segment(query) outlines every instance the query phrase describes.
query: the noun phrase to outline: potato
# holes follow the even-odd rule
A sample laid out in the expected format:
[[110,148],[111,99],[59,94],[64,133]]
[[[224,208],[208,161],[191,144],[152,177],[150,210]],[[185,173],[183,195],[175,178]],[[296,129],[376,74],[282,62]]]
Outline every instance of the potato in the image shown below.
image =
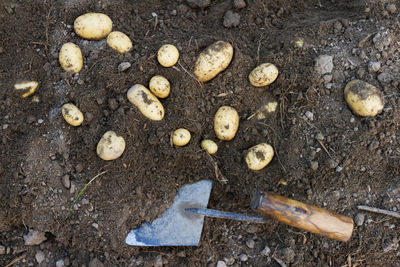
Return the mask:
[[149,119],[158,121],[163,119],[164,115],[164,110],[163,106],[160,102],[147,88],[140,84],[136,84],[129,89],[127,93],[128,100],[139,109],[142,114]]
[[35,93],[38,86],[38,82],[34,81],[25,81],[21,82],[14,84],[14,89],[18,91],[23,91],[21,98],[25,98]]
[[87,13],[82,15],[75,19],[74,24],[74,29],[76,33],[81,37],[85,39],[90,39],[97,40],[102,39],[108,36],[112,29],[112,21],[107,15],[100,13]]
[[66,122],[73,126],[77,126],[81,125],[84,119],[84,115],[83,114],[74,104],[69,103],[62,105],[62,114]]
[[249,169],[254,170],[260,170],[262,169],[270,163],[274,155],[274,150],[271,145],[270,145],[266,143],[261,143],[250,148],[245,158],[245,160]]
[[278,105],[279,104],[275,101],[271,101],[273,102],[268,102],[268,103],[260,107],[256,113],[255,112],[256,117],[258,120],[262,120],[266,118],[269,113],[271,113],[275,112]]
[[149,83],[149,87],[152,93],[159,98],[167,98],[170,93],[170,84],[168,80],[164,77],[160,75],[157,75],[152,77]]
[[233,56],[233,48],[231,44],[227,42],[223,41],[217,41],[211,45],[201,52],[196,61],[194,69],[194,74],[200,82],[204,82],[208,81],[214,78],[218,74],[227,68],[231,61]]
[[213,141],[208,139],[204,139],[201,143],[201,148],[203,148],[207,153],[211,154],[215,154],[217,152],[218,148],[217,144]]
[[274,82],[278,76],[278,70],[276,66],[270,63],[263,63],[252,70],[248,77],[251,84],[256,87],[261,87],[266,86]]
[[238,128],[239,124],[239,116],[237,112],[234,108],[227,106],[223,106],[218,109],[218,110],[215,115],[214,120],[214,130],[218,139],[223,140],[227,140],[225,141],[231,140],[234,138]]
[[113,49],[122,54],[124,54],[128,52],[132,49],[132,43],[129,37],[125,34],[121,32],[117,31],[113,31],[108,35],[107,40],[107,44]]
[[107,131],[102,137],[99,142],[97,146],[97,154],[101,159],[106,160],[112,160],[116,159],[122,155],[124,151],[126,146],[125,141],[123,137],[119,136],[113,131]]
[[384,102],[382,97],[382,93],[374,86],[370,84],[360,80],[351,80],[346,86],[344,92],[344,96],[346,101],[352,110],[357,114],[361,116],[370,117],[374,117],[382,111],[384,106]]
[[172,136],[172,141],[174,145],[179,146],[185,146],[190,141],[191,137],[191,135],[189,131],[183,128],[182,128],[175,130]]
[[176,64],[179,58],[179,52],[177,48],[173,45],[169,44],[165,44],[167,45],[163,45],[158,51],[157,56],[158,61],[162,66],[166,67],[170,67]]
[[59,61],[61,66],[64,70],[73,74],[77,73],[82,69],[83,65],[83,59],[81,50],[78,46],[73,43],[70,42],[63,45],[60,50],[59,57]]

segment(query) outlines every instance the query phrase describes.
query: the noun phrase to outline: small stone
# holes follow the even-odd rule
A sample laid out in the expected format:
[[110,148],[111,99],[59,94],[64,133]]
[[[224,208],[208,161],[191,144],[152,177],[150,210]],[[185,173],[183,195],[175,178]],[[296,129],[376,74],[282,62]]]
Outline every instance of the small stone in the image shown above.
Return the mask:
[[92,226],[97,230],[99,230],[99,227],[98,223],[92,223]]
[[310,168],[314,171],[316,171],[318,169],[318,165],[319,165],[317,161],[311,161],[310,164]]
[[92,113],[88,112],[86,112],[85,115],[85,120],[88,122],[92,121],[94,116],[93,115]]
[[323,76],[324,83],[330,83],[332,80],[333,76],[331,74],[327,74]]
[[306,110],[305,115],[310,121],[313,121],[314,117],[312,116],[314,116],[312,112],[308,111],[307,112]]
[[383,72],[379,74],[377,78],[379,82],[380,81],[382,83],[390,83],[393,79],[392,75],[386,72]]
[[41,124],[45,121],[44,120],[40,118],[40,120],[39,118],[37,122],[40,124]]
[[355,118],[352,116],[350,119],[350,123],[354,123],[355,122]]
[[316,59],[315,70],[317,73],[322,75],[327,73],[331,73],[333,69],[333,57],[329,55],[321,55]]
[[161,255],[157,255],[154,263],[154,267],[162,267],[163,265],[163,260]]
[[123,62],[118,65],[118,70],[119,72],[123,72],[131,67],[131,63],[127,62]]
[[365,218],[365,214],[361,213],[358,213],[355,217],[355,219],[354,220],[357,226],[362,226],[364,224]]
[[270,252],[271,254],[271,249],[267,246],[261,251],[261,255],[264,256],[269,256]]
[[334,26],[334,31],[336,34],[341,32],[342,28],[342,23],[339,21],[335,21]]
[[377,62],[369,62],[368,67],[369,72],[375,72],[379,71],[380,67],[381,69],[381,64],[378,60]]
[[65,188],[69,189],[71,185],[71,183],[70,178],[68,174],[67,174],[63,176],[62,179],[62,183]]
[[324,140],[324,137],[322,133],[318,133],[315,137],[315,139],[320,141]]
[[43,252],[40,250],[36,252],[35,257],[35,258],[38,263],[39,264],[45,260],[45,256]]
[[89,263],[88,267],[104,267],[104,264],[97,258],[93,258]]
[[225,262],[223,261],[218,261],[216,267],[226,267],[227,266]]
[[0,47],[0,54],[4,53],[5,49],[2,47]]
[[357,70],[357,77],[359,78],[363,78],[365,73],[365,69],[363,68],[361,68]]
[[76,187],[75,183],[71,182],[70,190],[70,194],[74,194],[76,189]]
[[239,257],[240,261],[245,262],[248,260],[248,256],[245,254],[241,254]]
[[281,257],[283,261],[287,263],[291,263],[293,260],[295,256],[295,254],[294,250],[288,247],[289,248],[284,248],[281,253],[282,253],[282,256]]
[[27,234],[23,236],[25,243],[25,245],[31,246],[34,245],[40,245],[43,241],[47,240],[45,233],[31,229],[30,229],[28,234]]
[[341,172],[343,169],[343,167],[341,166],[337,166],[335,170],[337,172]]
[[81,173],[82,172],[84,167],[83,166],[81,163],[78,163],[75,167],[75,169],[77,173]]
[[246,7],[246,2],[243,0],[234,0],[233,3],[234,7],[237,9],[241,9]]
[[56,262],[56,267],[64,267],[65,265],[64,266],[64,261],[65,260],[61,259],[57,261]]
[[205,8],[209,6],[210,6],[211,2],[211,0],[186,0],[187,3],[190,7],[195,8]]
[[111,98],[109,99],[108,100],[108,105],[110,109],[110,110],[114,111],[118,108],[119,104],[118,106],[118,102],[115,98]]
[[240,15],[238,13],[234,12],[233,12],[229,10],[229,11],[226,12],[224,16],[223,25],[227,28],[233,27],[237,27],[239,25],[240,21]]
[[386,8],[386,9],[390,14],[394,14],[397,10],[396,5],[394,4],[388,4]]
[[184,258],[188,255],[186,255],[186,252],[187,251],[183,250],[177,253],[178,258],[179,257]]
[[6,252],[6,247],[1,245],[0,246],[0,255],[4,255]]
[[255,243],[253,239],[249,239],[246,241],[246,245],[251,249],[253,249],[255,245]]
[[32,115],[28,115],[26,122],[29,124],[31,124],[35,122],[36,120],[36,118]]
[[330,158],[326,160],[325,163],[327,167],[333,169],[337,167],[338,166],[338,162]]
[[230,257],[225,257],[224,259],[225,263],[229,266],[233,265],[235,262],[235,260],[233,256],[228,256]]

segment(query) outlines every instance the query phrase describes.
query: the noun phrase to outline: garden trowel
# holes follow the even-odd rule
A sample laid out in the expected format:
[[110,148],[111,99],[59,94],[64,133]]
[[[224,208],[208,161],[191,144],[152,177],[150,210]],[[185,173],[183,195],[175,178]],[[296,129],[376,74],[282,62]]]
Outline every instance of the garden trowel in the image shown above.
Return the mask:
[[172,205],[162,214],[161,218],[157,218],[151,223],[144,223],[138,228],[130,231],[125,241],[128,245],[139,246],[197,246],[200,240],[204,220],[204,216],[239,220],[251,222],[262,223],[272,218],[284,223],[307,231],[325,236],[329,238],[346,242],[351,236],[353,229],[353,219],[318,207],[309,205],[292,199],[286,198],[276,194],[257,191],[254,195],[251,202],[251,208],[267,216],[254,216],[237,213],[207,209],[209,197],[211,192],[212,184],[212,180],[202,180],[195,183],[182,186],[175,197]]

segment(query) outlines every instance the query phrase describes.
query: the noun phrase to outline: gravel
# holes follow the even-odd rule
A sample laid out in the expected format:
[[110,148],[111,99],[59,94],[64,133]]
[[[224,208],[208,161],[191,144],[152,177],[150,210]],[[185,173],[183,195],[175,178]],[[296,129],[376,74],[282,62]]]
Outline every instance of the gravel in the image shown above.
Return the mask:
[[269,256],[270,252],[271,254],[271,249],[267,246],[261,251],[261,255],[264,256]]
[[63,176],[62,179],[62,183],[65,188],[69,189],[71,185],[71,183],[70,178],[68,174],[67,174]]
[[333,159],[330,158],[326,160],[325,163],[327,167],[331,169],[335,169],[338,165],[338,162]]
[[224,27],[229,28],[233,27],[237,27],[240,23],[240,16],[238,13],[234,12],[233,12],[229,10],[225,13],[223,23]]
[[227,266],[225,262],[223,261],[218,261],[216,267],[226,267]]
[[241,9],[246,7],[246,2],[243,0],[234,0],[233,3],[235,9]]
[[123,62],[118,65],[118,70],[119,72],[123,72],[131,67],[131,63],[127,62]]
[[368,67],[369,72],[378,72],[381,67],[381,63],[378,61],[376,62],[369,62]]
[[318,165],[319,165],[317,161],[311,161],[310,164],[310,168],[314,171],[316,171],[318,169]]
[[245,262],[248,260],[248,256],[245,254],[241,254],[239,257],[240,261]]
[[248,239],[246,242],[247,247],[250,247],[248,248],[253,249],[255,245],[255,243],[253,239]]
[[4,255],[6,252],[6,247],[1,245],[0,246],[0,255]]
[[379,74],[377,78],[379,82],[384,83],[389,83],[393,80],[393,76],[390,74],[386,72],[383,72]]
[[31,229],[30,229],[28,234],[27,234],[23,236],[25,243],[25,245],[31,246],[34,245],[40,245],[43,241],[47,240],[45,233]]
[[38,250],[35,255],[35,258],[38,263],[39,264],[45,260],[45,256],[44,253],[40,250]]
[[361,213],[359,213],[355,216],[354,220],[357,226],[362,226],[364,224],[365,218],[365,214]]
[[324,74],[331,73],[333,69],[333,57],[329,55],[321,55],[316,59],[315,70],[317,73],[322,75]]

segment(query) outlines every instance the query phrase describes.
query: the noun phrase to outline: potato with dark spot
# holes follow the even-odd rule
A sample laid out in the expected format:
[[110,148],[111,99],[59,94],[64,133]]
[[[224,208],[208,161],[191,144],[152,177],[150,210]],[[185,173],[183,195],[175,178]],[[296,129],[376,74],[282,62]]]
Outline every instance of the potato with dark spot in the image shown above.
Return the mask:
[[156,75],[152,77],[149,83],[149,88],[153,94],[159,98],[165,98],[169,96],[170,92],[170,84],[168,80],[164,77],[160,75]]
[[61,47],[59,54],[59,61],[61,66],[65,71],[70,73],[73,74],[77,73],[82,69],[83,65],[83,58],[81,50],[76,44],[70,42],[65,44]]
[[201,143],[201,148],[204,149],[207,153],[211,154],[211,155],[216,153],[218,149],[218,145],[212,140],[208,139],[204,139]]
[[194,69],[194,74],[200,82],[204,82],[208,81],[212,79],[228,67],[232,59],[233,55],[233,48],[231,44],[227,42],[223,41],[217,41],[211,45],[201,52],[196,61]]
[[261,87],[266,86],[274,82],[278,76],[278,70],[276,66],[270,63],[263,63],[252,70],[248,77],[251,84],[256,87]]
[[127,93],[128,100],[139,109],[140,112],[146,117],[152,120],[159,121],[163,119],[164,115],[164,110],[163,106],[159,100],[144,86],[140,84],[136,84],[129,89]]
[[99,142],[97,146],[97,154],[101,159],[106,160],[113,160],[118,158],[123,154],[126,145],[123,137],[119,136],[113,131],[107,131],[102,137]]
[[173,45],[169,44],[165,44],[167,45],[164,45],[159,49],[157,54],[157,58],[160,64],[165,67],[171,67],[176,64],[179,58],[179,52],[177,48]]
[[184,146],[189,143],[190,139],[191,139],[191,135],[189,131],[183,128],[181,128],[176,130],[175,130],[172,136],[172,141],[174,145],[179,146]]
[[129,37],[125,34],[121,32],[117,31],[113,31],[108,35],[107,40],[107,44],[113,49],[122,54],[125,54],[129,52],[132,48],[132,42]]
[[39,85],[38,82],[34,81],[22,81],[24,82],[19,82],[15,84],[14,85],[14,89],[18,91],[23,92],[21,95],[21,98],[25,98],[35,93],[38,86]]
[[218,109],[218,110],[215,115],[214,120],[214,130],[218,139],[227,141],[232,140],[235,136],[238,129],[239,123],[239,116],[237,112],[234,108],[227,106],[223,106]]
[[270,145],[266,143],[261,143],[250,148],[245,158],[245,160],[249,169],[254,170],[260,170],[267,166],[271,161],[274,155],[274,150],[271,145]]
[[83,114],[74,104],[69,103],[62,105],[62,114],[66,122],[73,126],[77,126],[81,125],[84,119],[84,115]]
[[382,94],[376,87],[370,84],[360,80],[351,80],[346,86],[344,92],[344,96],[346,101],[355,114],[366,117],[373,117],[380,113],[383,109],[384,105]]
[[74,29],[77,35],[85,39],[90,39],[97,40],[102,39],[108,36],[112,29],[112,21],[107,15],[100,13],[87,13],[82,15],[75,19],[74,24]]

